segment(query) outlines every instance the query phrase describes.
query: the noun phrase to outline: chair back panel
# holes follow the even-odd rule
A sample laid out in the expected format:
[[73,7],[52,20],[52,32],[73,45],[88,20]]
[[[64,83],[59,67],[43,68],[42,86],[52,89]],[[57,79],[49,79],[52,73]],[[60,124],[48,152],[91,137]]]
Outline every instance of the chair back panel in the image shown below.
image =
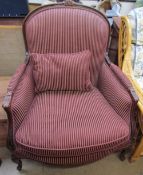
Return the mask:
[[78,5],[71,6],[59,5],[54,5],[52,6],[44,6],[31,13],[26,19],[23,26],[24,37],[25,39],[26,48],[29,53],[72,53],[82,51],[88,49],[92,52],[91,79],[94,84],[96,84],[98,73],[104,59],[104,55],[108,46],[110,29],[109,24],[106,18],[102,14],[97,11],[93,9]]

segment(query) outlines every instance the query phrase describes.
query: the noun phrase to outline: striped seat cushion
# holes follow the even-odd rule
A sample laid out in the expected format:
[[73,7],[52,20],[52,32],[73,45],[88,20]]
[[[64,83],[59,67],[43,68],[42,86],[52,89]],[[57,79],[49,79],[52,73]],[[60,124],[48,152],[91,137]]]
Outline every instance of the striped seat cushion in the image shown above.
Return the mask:
[[35,88],[36,92],[41,92],[49,90],[70,90],[87,91],[92,89],[93,87],[90,80],[90,70],[91,52],[88,50],[80,52],[69,54],[31,54],[31,61],[33,64],[33,76],[35,80],[36,87]]
[[93,154],[97,152],[101,152],[107,150],[109,152],[118,148],[129,141],[129,128],[123,119],[115,112],[102,95],[96,88],[94,90],[87,92],[82,92],[78,91],[74,92],[70,91],[65,92],[61,91],[50,91],[42,93],[36,95],[29,111],[22,124],[16,133],[16,144],[32,153],[40,156],[44,156],[55,157],[55,158],[73,156],[71,159],[74,159],[74,155],[81,156],[89,153]]

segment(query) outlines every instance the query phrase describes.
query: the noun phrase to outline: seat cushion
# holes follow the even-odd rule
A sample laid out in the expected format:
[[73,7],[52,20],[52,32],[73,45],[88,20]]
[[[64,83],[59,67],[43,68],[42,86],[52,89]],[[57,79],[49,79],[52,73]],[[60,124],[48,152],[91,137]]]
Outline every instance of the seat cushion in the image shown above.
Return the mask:
[[49,90],[71,90],[86,91],[90,90],[94,87],[93,86],[90,80],[90,72],[91,56],[91,52],[88,50],[86,50],[81,52],[69,54],[57,54],[53,53],[49,54],[31,54],[31,61],[33,64],[33,75],[35,82],[36,87],[35,88],[36,92],[41,92]]
[[96,88],[91,91],[87,92],[58,91],[51,91],[39,94],[35,98],[26,117],[18,130],[16,134],[16,143],[22,146],[37,155],[44,156],[46,155],[51,156],[58,156],[56,157],[64,156],[83,155],[91,153],[94,154],[95,152],[108,151],[115,150],[125,143],[129,142],[130,133],[129,128],[123,119],[115,112],[102,95]]

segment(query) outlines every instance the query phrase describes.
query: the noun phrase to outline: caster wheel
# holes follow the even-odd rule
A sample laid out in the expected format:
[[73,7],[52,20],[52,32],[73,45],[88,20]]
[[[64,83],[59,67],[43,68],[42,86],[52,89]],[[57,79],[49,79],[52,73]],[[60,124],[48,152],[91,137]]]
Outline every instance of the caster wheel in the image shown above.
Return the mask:
[[21,171],[22,169],[22,162],[23,161],[19,160],[17,168],[18,171]]

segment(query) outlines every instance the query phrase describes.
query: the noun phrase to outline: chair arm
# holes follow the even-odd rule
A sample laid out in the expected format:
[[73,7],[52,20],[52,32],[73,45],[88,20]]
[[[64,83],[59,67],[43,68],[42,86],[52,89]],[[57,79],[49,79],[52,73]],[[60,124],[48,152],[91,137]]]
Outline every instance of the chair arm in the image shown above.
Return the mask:
[[7,93],[4,98],[3,103],[3,105],[2,105],[4,109],[6,109],[10,107],[11,99],[12,99],[12,95],[15,89],[16,89],[16,85],[17,86],[21,76],[22,76],[25,70],[26,66],[26,64],[21,64],[17,69],[15,73],[12,77],[10,81],[7,89]]
[[116,112],[116,113],[124,119],[129,126],[131,123],[135,119],[133,119],[137,112],[137,106],[138,98],[135,93],[130,82],[118,67],[112,64],[107,65],[109,64],[104,63],[102,66],[101,71],[99,75],[98,83],[98,87],[101,92],[105,98],[112,107]]
[[32,75],[32,70],[30,65],[24,65],[19,67],[15,74],[12,78],[9,84],[8,89],[7,95],[5,97],[3,103],[3,107],[7,113],[9,118],[10,122],[14,123],[13,128],[14,126],[13,130],[15,131],[18,129],[27,113],[33,101],[35,95],[34,88],[34,81]]
[[121,83],[127,90],[130,94],[131,97],[134,101],[136,104],[139,100],[139,98],[136,93],[131,83],[124,73],[122,72],[120,68],[113,64],[111,64],[110,67],[113,72],[117,78]]

